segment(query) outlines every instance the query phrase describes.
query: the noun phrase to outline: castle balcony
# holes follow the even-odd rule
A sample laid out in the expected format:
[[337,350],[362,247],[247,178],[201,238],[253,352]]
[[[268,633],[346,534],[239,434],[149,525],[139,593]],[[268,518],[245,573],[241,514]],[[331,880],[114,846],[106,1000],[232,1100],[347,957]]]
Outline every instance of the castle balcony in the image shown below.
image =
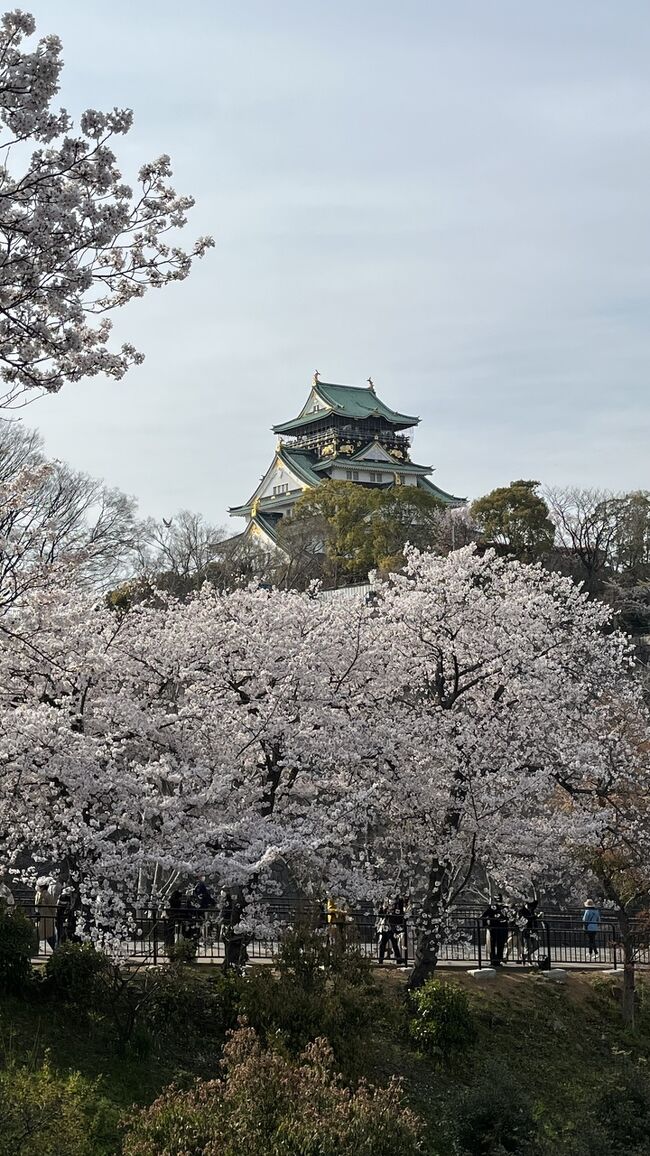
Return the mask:
[[388,430],[377,423],[364,423],[363,430],[357,426],[346,429],[345,427],[329,427],[285,442],[288,448],[299,450],[307,449],[320,455],[325,446],[334,446],[339,453],[344,446],[353,446],[353,452],[360,450],[377,436],[378,440],[387,448],[397,448],[407,457],[412,440],[407,436]]

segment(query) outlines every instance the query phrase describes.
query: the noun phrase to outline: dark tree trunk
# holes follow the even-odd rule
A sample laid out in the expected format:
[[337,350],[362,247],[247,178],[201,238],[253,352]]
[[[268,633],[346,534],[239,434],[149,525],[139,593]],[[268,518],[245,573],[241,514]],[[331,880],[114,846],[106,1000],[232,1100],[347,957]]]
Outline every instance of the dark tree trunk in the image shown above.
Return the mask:
[[423,986],[430,977],[434,975],[438,960],[438,954],[439,946],[437,938],[432,934],[425,932],[419,932],[416,936],[414,966],[408,981],[407,987],[411,990],[415,990]]
[[429,978],[434,975],[439,958],[440,940],[438,921],[441,911],[441,898],[445,876],[445,868],[435,858],[430,867],[427,890],[420,913],[421,927],[416,927],[414,961],[414,966],[407,985],[411,991],[423,986]]
[[635,986],[635,963],[634,958],[628,959],[624,957],[623,972],[622,1009],[623,1020],[627,1027],[633,1029],[635,1025],[636,997]]
[[635,970],[635,947],[630,920],[627,913],[619,913],[619,921],[622,933],[623,955],[623,983],[621,1007],[623,1020],[628,1028],[633,1029],[635,1025],[636,999],[635,982],[636,977]]

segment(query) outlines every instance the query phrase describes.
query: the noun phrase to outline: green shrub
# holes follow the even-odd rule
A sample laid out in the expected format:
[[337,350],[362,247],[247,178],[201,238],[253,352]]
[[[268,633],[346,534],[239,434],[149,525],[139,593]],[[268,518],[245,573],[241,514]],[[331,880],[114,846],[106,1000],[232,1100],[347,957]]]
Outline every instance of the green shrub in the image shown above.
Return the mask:
[[501,1156],[505,1153],[518,1154],[531,1151],[531,1142],[537,1129],[531,1102],[507,1068],[494,1064],[485,1068],[483,1072],[464,1093],[457,1104],[458,1140],[463,1156]]
[[88,943],[82,944],[64,943],[48,958],[45,968],[45,993],[54,1000],[83,1012],[101,1010],[105,1003],[106,993],[105,986],[108,980],[111,967],[108,957]]
[[601,1150],[595,1146],[599,1139],[602,1143],[603,1150],[616,1148],[630,1156],[647,1152],[648,1138],[650,1134],[650,1080],[647,1074],[630,1064],[625,1064],[605,1081],[594,1100],[585,1129],[590,1137],[591,1147],[595,1154]]
[[181,938],[175,944],[170,944],[167,948],[167,956],[170,963],[190,965],[196,961],[197,949],[197,945],[195,941],[187,938]]
[[213,1040],[223,1041],[226,1034],[236,1023],[239,1007],[239,978],[226,973],[213,976],[203,974],[194,967],[175,964],[146,972],[142,979],[143,994],[148,996],[142,1004],[141,1023],[156,1037],[161,1040],[184,1033],[189,1039]]
[[65,944],[54,952],[46,963],[44,990],[53,1002],[93,1015],[96,1022],[106,1028],[120,1053],[129,1049],[142,1058],[156,1049],[160,1051],[171,1037],[185,1041],[190,1045],[199,1040],[222,1043],[226,1033],[236,1022],[239,1004],[239,989],[229,975],[208,976],[193,967],[177,964],[170,964],[155,968],[122,968],[88,944]]
[[380,1000],[376,988],[355,986],[337,975],[322,973],[319,984],[300,985],[290,974],[276,973],[265,967],[253,969],[240,982],[238,993],[239,1011],[267,1043],[279,1038],[292,1054],[297,1054],[311,1041],[320,1036],[325,1037],[331,1045],[337,1066],[350,1074],[355,1073],[359,1067],[365,1043],[379,1017]]
[[458,984],[444,983],[432,977],[420,988],[410,993],[411,1006],[414,1012],[409,1021],[409,1031],[412,1038],[421,1049],[429,1055],[445,1060],[467,1051],[476,1040],[476,1029],[467,993]]
[[34,925],[23,912],[16,908],[9,908],[1,901],[0,906],[0,992],[18,992],[23,989],[32,977],[31,959],[37,950],[37,937]]
[[372,984],[371,962],[357,950],[353,948],[343,951],[306,927],[298,926],[284,935],[275,958],[276,967],[280,974],[288,976],[297,981],[303,989],[322,989],[328,975],[338,975],[353,987]]
[[123,1149],[124,1156],[214,1156],[340,1156],[413,1156],[419,1151],[420,1122],[404,1104],[399,1085],[394,1081],[386,1088],[376,1088],[362,1082],[356,1091],[345,1088],[334,1073],[332,1051],[322,1039],[308,1046],[297,1063],[276,1052],[263,1050],[254,1032],[248,1027],[234,1033],[225,1050],[222,1079],[198,1083],[190,1092],[170,1088],[153,1105],[129,1117]]
[[11,1066],[0,1071],[0,1156],[96,1156],[116,1150],[116,1123],[105,1100],[100,1097],[98,1085],[82,1078],[78,1073],[63,1076],[55,1073],[47,1061],[35,1069]]

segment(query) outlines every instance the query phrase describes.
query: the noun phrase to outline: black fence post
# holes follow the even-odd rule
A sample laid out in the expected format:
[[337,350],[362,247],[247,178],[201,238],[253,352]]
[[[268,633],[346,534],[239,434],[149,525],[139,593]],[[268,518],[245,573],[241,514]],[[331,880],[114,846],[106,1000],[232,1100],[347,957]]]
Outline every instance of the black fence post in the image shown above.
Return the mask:
[[477,928],[477,934],[478,956],[478,970],[482,969],[482,950],[481,937],[482,931],[480,918],[476,920]]
[[551,950],[550,927],[548,920],[544,923],[545,930],[546,948],[548,964],[548,969],[550,970],[552,966]]
[[617,941],[616,930],[613,925],[610,924],[610,933],[612,937],[613,961],[613,969],[617,970],[618,965],[617,954]]
[[157,908],[153,908],[152,934],[153,938],[153,963],[156,967],[158,962],[157,937]]

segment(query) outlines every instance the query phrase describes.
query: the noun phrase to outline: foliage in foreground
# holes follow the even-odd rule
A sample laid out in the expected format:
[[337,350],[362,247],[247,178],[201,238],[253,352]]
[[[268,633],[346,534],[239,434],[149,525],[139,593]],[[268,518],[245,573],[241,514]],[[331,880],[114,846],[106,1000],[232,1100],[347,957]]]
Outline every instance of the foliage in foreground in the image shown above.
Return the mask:
[[355,1091],[343,1086],[333,1069],[333,1054],[324,1039],[310,1045],[296,1062],[275,1051],[264,1051],[253,1029],[243,1027],[234,1033],[225,1049],[222,1078],[200,1083],[187,1092],[169,1088],[152,1106],[131,1116],[123,1151],[128,1156],[230,1156],[324,1156],[413,1156],[420,1151],[418,1118],[404,1105],[400,1086],[395,1080],[385,1089],[362,1082]]
[[[258,1049],[278,1053],[291,1073],[305,1066],[304,1051],[316,1037],[331,1033],[330,1068],[339,1089],[363,1076],[372,1085],[385,1085],[395,1073],[402,1078],[409,1105],[424,1123],[422,1147],[427,1156],[503,1156],[507,1152],[538,1156],[606,1156],[615,1151],[645,1156],[650,1125],[650,1015],[642,998],[636,1033],[628,1033],[619,1020],[620,982],[572,977],[564,989],[535,976],[505,975],[488,991],[467,986],[467,1003],[476,1039],[472,1047],[458,1025],[455,977],[449,997],[429,986],[407,1000],[398,973],[381,974],[377,983],[352,959],[350,974],[343,975],[318,963],[327,945],[301,932],[290,939],[275,968],[256,968],[244,977],[194,967],[150,969],[144,990],[142,972],[130,977],[129,1008],[142,997],[134,1035],[123,1051],[100,983],[91,1006],[79,1007],[71,1000],[89,963],[88,948],[70,949],[53,988],[51,980],[30,983],[21,997],[6,995],[0,1002],[0,1046],[6,1066],[0,1085],[0,1156],[32,1156],[31,1139],[16,1132],[25,1114],[45,1156],[52,1141],[62,1156],[77,1156],[91,1134],[97,1156],[122,1156],[116,1116],[160,1097],[166,1109],[145,1127],[139,1114],[134,1128],[137,1142],[152,1144],[151,1129],[181,1110],[178,1099],[196,1078],[209,1082],[219,1075],[224,1042],[239,1016],[250,1013]],[[413,1039],[413,1018],[435,1027],[432,1049]],[[415,1001],[429,994],[425,1013],[414,1013]],[[441,1033],[449,1033],[446,1055],[439,1046]],[[45,1055],[49,1077],[37,1071]],[[345,972],[347,964],[343,957],[335,961]]]
[[20,992],[28,983],[32,974],[31,961],[35,946],[35,934],[33,925],[24,913],[16,908],[8,908],[4,902],[0,902],[0,992]]
[[322,1036],[328,1040],[338,1069],[351,1076],[363,1070],[363,1052],[373,1031],[377,1029],[383,1010],[378,990],[372,978],[368,962],[355,952],[342,953],[329,947],[323,940],[306,932],[299,931],[287,937],[281,949],[276,968],[261,967],[254,969],[236,984],[237,1011],[255,1028],[264,1042],[280,1041],[290,1054],[297,1055],[313,1040]]
[[467,992],[457,984],[447,983],[431,978],[420,988],[409,993],[409,999],[414,1012],[409,1021],[410,1035],[417,1045],[430,1056],[447,1061],[469,1049],[475,1041],[477,1033]]
[[173,963],[166,966],[135,969],[124,968],[112,962],[108,956],[90,945],[69,943],[62,946],[47,960],[44,976],[44,996],[52,1002],[65,1007],[78,1019],[92,1017],[94,1023],[107,1029],[110,1042],[120,1055],[130,1048],[142,1055],[167,1046],[170,1040],[180,1034],[190,1044],[199,1041],[219,1046],[236,1020],[238,1003],[237,982],[223,974],[202,976],[194,968]]
[[110,1138],[110,1108],[100,1094],[97,1083],[88,1081],[77,1073],[62,1075],[55,1072],[47,1060],[40,1067],[32,1069],[10,1065],[0,1072],[0,1156],[99,1156],[114,1150]]
[[494,1062],[487,1065],[484,1071],[477,1075],[470,1086],[461,1093],[456,1109],[458,1143],[463,1156],[496,1156],[505,1153],[535,1153],[534,1138],[537,1130],[532,1101],[505,1064]]
[[123,969],[89,944],[66,944],[53,953],[45,967],[42,995],[52,1004],[64,1007],[78,1020],[92,1017],[94,1024],[105,1028],[108,1042],[120,1055],[129,1050],[145,1057],[168,1046],[170,1041],[181,1037],[189,1048],[218,1051],[239,1017],[244,1017],[265,1041],[279,1041],[294,1056],[320,1035],[329,1039],[338,1069],[350,1074],[360,1069],[364,1044],[380,1016],[381,1001],[367,961],[355,952],[343,953],[333,950],[319,937],[304,929],[286,936],[274,968],[253,968],[245,977],[231,973],[203,974],[195,967],[174,963],[156,968]]

